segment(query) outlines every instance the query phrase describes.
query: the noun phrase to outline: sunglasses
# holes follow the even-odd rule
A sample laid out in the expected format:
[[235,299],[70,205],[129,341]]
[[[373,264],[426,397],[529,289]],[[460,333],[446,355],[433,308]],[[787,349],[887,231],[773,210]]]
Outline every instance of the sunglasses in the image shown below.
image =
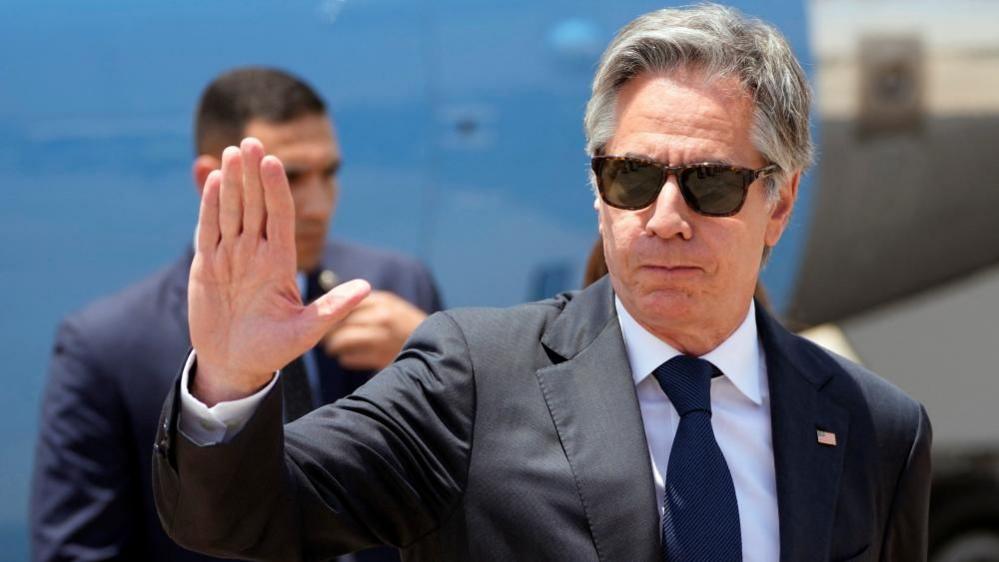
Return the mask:
[[687,205],[698,214],[715,217],[731,216],[739,212],[745,201],[749,186],[758,178],[772,175],[780,169],[775,163],[756,170],[718,164],[705,163],[682,166],[666,166],[656,162],[632,157],[610,156],[597,156],[592,158],[591,165],[596,178],[598,190],[604,202],[615,208],[630,210],[644,209],[654,203],[671,173],[675,174],[680,191]]

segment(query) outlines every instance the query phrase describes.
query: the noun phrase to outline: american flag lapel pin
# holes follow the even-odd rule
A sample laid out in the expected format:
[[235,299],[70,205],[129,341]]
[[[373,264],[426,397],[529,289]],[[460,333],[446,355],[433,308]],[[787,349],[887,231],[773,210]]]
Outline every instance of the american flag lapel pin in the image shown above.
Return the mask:
[[817,436],[817,442],[822,445],[834,447],[837,445],[837,441],[835,433],[818,429],[816,430]]

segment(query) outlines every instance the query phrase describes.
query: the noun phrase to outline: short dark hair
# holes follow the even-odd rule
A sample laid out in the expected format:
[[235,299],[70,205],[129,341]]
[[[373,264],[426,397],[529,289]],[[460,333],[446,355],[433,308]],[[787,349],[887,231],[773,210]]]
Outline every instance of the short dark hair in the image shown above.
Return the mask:
[[285,123],[306,115],[326,114],[326,105],[314,90],[302,80],[282,70],[263,67],[244,67],[228,71],[215,78],[202,93],[195,115],[195,146],[197,155],[206,154],[218,155],[226,146],[239,144],[250,121],[258,119],[274,123]]

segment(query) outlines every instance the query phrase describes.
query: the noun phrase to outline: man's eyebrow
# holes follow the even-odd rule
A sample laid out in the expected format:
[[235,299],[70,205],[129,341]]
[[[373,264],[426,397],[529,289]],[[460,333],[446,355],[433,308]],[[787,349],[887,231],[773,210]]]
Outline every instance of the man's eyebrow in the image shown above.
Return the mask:
[[[314,170],[311,166],[288,164],[284,166],[285,171],[285,175],[290,178],[307,174]],[[342,164],[342,159],[336,158],[321,169],[322,173],[334,175],[338,172]]]
[[659,163],[665,166],[668,164],[663,163],[656,159],[646,154],[633,152],[626,152],[623,156],[625,157],[638,159],[653,162]]
[[680,164],[668,164],[651,157],[646,154],[631,152],[626,152],[623,156],[657,163],[664,166],[670,166],[674,167],[688,165],[692,165],[705,164],[721,166],[733,166],[731,161],[723,159],[707,159],[697,160]]

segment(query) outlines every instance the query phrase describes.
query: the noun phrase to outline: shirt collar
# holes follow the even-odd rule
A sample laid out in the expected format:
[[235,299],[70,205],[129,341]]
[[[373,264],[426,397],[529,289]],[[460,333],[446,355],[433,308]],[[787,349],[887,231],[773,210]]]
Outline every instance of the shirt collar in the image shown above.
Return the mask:
[[[761,355],[759,346],[755,316],[755,304],[752,300],[746,317],[737,329],[715,349],[701,357],[719,368],[726,377],[730,379],[740,392],[758,405],[762,404],[761,382]],[[615,305],[634,381],[637,386],[663,363],[682,353],[648,331],[635,320],[625,308],[619,298],[615,295]]]

